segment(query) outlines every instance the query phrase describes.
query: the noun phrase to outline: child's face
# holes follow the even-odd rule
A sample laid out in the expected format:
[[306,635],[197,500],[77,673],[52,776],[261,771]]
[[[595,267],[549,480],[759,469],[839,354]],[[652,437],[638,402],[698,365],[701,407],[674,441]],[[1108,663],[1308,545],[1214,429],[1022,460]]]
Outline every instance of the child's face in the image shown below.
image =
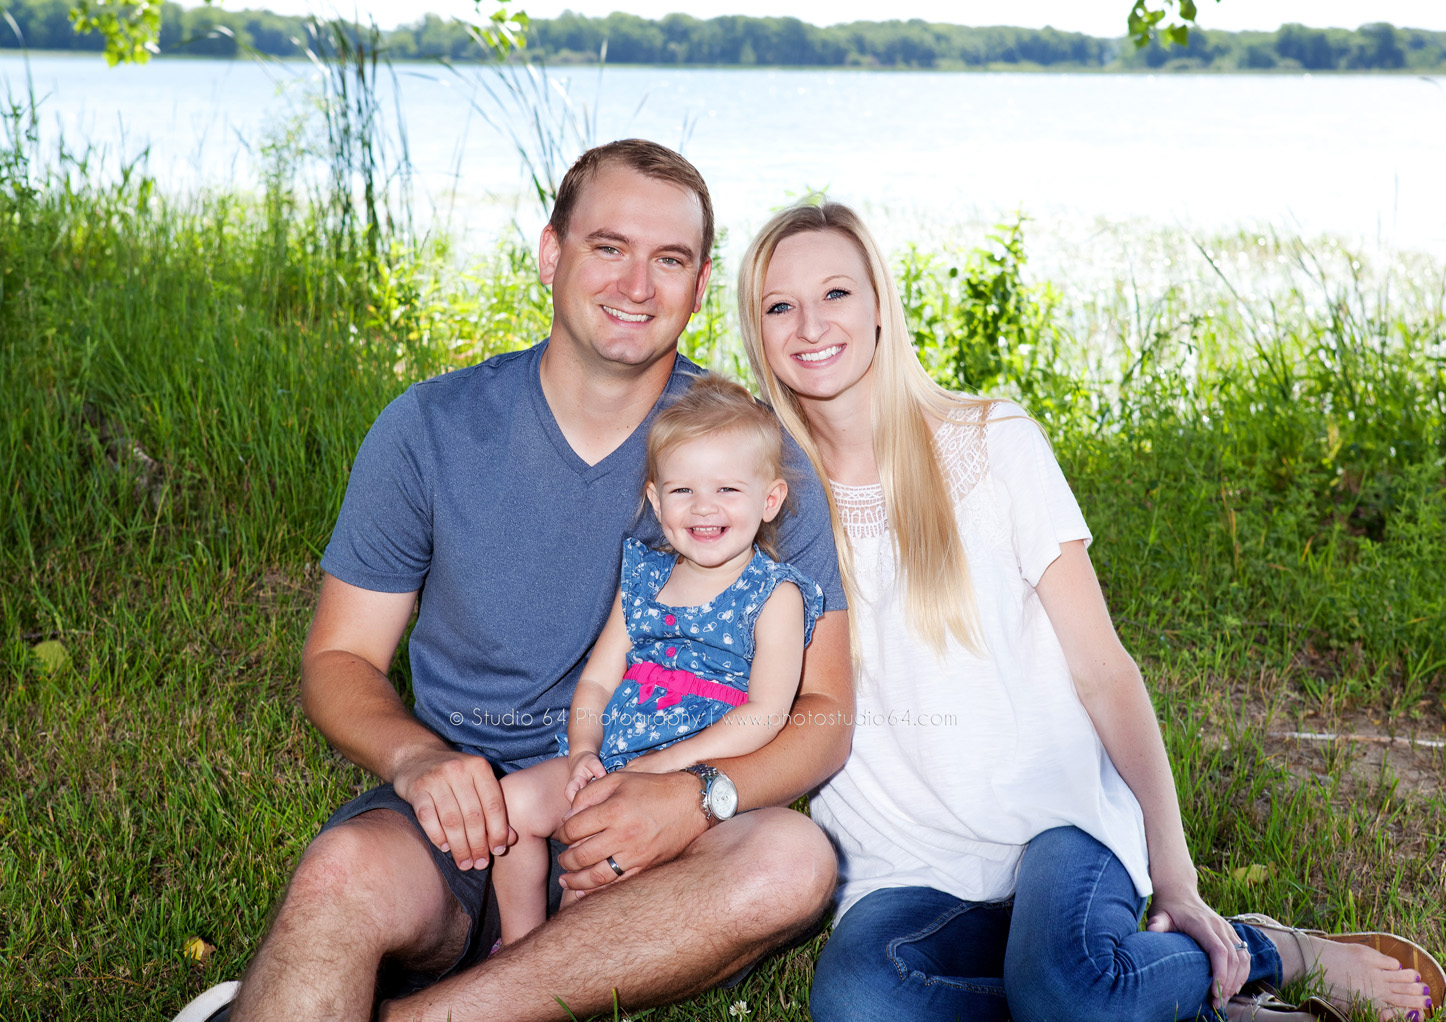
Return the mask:
[[739,432],[716,434],[673,448],[658,460],[658,477],[647,485],[647,495],[669,543],[684,558],[706,568],[741,567],[751,558],[753,543],[761,523],[775,518],[787,494],[787,483],[767,471],[755,442]]

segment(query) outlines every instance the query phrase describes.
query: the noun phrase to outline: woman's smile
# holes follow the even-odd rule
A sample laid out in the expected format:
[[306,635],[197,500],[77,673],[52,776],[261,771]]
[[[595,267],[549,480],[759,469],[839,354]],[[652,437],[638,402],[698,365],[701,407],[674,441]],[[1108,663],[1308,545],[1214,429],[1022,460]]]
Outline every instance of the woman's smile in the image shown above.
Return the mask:
[[789,236],[778,243],[767,268],[763,286],[761,328],[765,356],[778,378],[802,399],[831,400],[865,382],[866,395],[879,324],[878,302],[862,252],[846,237],[833,231],[814,231]]

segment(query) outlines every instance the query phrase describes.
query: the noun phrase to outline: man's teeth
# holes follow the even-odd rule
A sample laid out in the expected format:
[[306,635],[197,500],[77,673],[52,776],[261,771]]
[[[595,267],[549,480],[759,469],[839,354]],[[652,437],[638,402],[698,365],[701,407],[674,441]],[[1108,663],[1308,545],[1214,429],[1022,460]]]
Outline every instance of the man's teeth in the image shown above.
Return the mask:
[[843,350],[841,345],[834,345],[811,353],[803,353],[796,356],[799,360],[807,362],[816,362],[829,358]]
[[648,321],[652,317],[646,314],[631,314],[609,307],[604,306],[605,311],[610,315],[626,322],[639,323]]

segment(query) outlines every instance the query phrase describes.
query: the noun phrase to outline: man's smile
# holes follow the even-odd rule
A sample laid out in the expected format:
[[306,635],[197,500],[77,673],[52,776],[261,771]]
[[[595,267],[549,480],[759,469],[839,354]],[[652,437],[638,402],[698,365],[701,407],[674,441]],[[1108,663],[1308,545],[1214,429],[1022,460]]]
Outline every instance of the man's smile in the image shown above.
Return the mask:
[[634,314],[624,312],[615,308],[604,305],[602,307],[607,314],[624,322],[633,323],[642,323],[647,322],[654,318],[652,315],[641,313]]

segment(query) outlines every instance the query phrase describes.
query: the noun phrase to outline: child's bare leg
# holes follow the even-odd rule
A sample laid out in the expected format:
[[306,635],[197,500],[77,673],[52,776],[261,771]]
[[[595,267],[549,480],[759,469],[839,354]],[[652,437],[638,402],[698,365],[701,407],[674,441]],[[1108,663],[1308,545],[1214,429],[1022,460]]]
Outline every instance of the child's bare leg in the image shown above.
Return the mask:
[[548,838],[558,827],[569,805],[563,793],[569,776],[568,759],[556,758],[508,775],[501,782],[510,825],[519,838],[505,853],[493,859],[493,882],[501,918],[503,944],[511,944],[545,921],[547,901],[546,887],[551,865]]

